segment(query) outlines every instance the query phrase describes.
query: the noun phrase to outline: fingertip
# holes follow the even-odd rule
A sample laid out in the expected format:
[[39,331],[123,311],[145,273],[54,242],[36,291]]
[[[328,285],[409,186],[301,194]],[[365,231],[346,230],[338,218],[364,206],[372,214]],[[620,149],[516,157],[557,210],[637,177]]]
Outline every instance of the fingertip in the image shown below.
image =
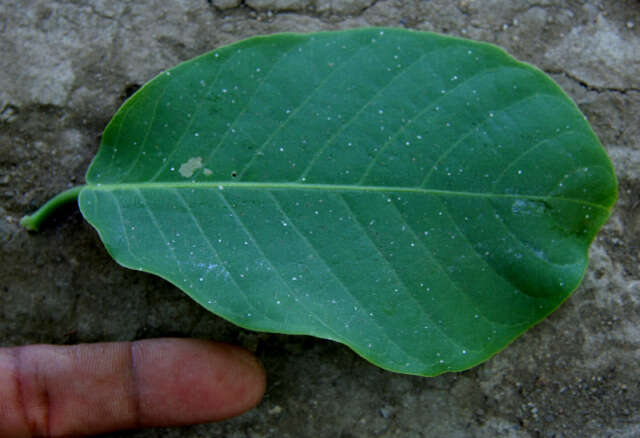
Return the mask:
[[239,347],[211,341],[187,339],[156,339],[136,342],[136,370],[140,404],[141,425],[146,426],[190,424],[223,420],[241,414],[255,406],[261,399],[266,389],[266,376],[263,367],[251,353]]
[[243,401],[247,411],[257,405],[261,400],[266,390],[267,382],[266,372],[263,365],[254,354],[243,348],[236,346],[229,346],[235,363],[246,382],[246,393]]

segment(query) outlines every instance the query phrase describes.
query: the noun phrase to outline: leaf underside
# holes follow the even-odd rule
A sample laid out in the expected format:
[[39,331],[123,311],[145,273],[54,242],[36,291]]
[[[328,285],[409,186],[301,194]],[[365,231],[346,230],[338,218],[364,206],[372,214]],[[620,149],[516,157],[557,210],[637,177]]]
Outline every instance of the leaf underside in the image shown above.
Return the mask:
[[425,33],[388,29],[363,29],[302,35],[286,34],[248,39],[185,62],[150,81],[122,106],[107,128],[79,199],[81,212],[98,231],[108,251],[123,266],[154,273],[172,282],[209,310],[247,329],[312,335],[342,342],[370,361],[388,370],[423,375],[466,369],[487,359],[552,311],[578,287],[586,268],[588,247],[601,225],[606,221],[617,196],[617,184],[610,161],[578,108],[547,76],[491,45]]

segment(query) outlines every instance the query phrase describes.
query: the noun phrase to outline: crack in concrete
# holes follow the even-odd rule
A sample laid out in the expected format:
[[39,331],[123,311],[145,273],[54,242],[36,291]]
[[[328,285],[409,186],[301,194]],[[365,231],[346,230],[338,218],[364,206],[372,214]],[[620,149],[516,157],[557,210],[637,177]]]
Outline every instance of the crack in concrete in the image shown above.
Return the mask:
[[[328,16],[332,16],[344,20],[349,18],[358,17],[364,14],[364,13],[378,4],[380,0],[373,0],[371,4],[367,5],[356,11],[352,12],[334,11],[330,9],[323,12],[318,12],[315,3],[302,9],[269,9],[265,10],[261,9],[257,9],[248,4],[246,0],[241,0],[237,6],[224,9],[224,12],[235,10],[246,10],[254,14],[259,15],[263,14],[268,16],[270,18],[274,18],[275,16],[290,15],[315,18],[324,18]],[[216,7],[212,0],[206,0],[208,5],[216,9]],[[255,17],[250,18],[255,19]]]
[[581,79],[561,69],[557,70],[552,69],[548,69],[544,71],[548,74],[553,74],[562,75],[574,82],[578,84],[589,91],[592,91],[598,93],[612,92],[614,93],[625,94],[632,92],[640,92],[640,88],[631,87],[629,88],[607,87],[603,87],[592,85]]
[[88,6],[92,13],[98,16],[107,20],[113,20],[117,17],[108,15],[96,9],[94,5],[89,4]]

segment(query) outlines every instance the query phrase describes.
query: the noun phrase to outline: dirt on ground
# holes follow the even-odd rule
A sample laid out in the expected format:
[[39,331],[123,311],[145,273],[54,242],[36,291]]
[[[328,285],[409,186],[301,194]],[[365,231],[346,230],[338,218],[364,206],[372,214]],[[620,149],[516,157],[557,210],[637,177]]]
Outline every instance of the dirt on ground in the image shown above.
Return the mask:
[[[380,0],[187,0],[172,2],[156,0],[0,0],[0,261],[0,343],[5,346],[38,343],[66,344],[173,336],[209,338],[243,345],[256,353],[266,367],[269,381],[266,397],[257,408],[237,418],[222,423],[111,434],[111,437],[486,437],[640,437],[640,71],[640,2],[633,0],[444,0],[422,1]],[[62,190],[83,183],[85,170],[98,149],[101,132],[122,102],[140,86],[162,70],[207,51],[250,36],[285,31],[304,32],[365,26],[390,26],[432,31],[499,44],[519,59],[538,66],[560,84],[585,113],[613,161],[620,184],[620,196],[612,216],[591,247],[591,262],[583,284],[556,312],[489,361],[465,372],[426,378],[390,373],[369,364],[343,345],[310,337],[247,332],[209,313],[177,289],[156,277],[122,268],[113,261],[74,205],[58,211],[37,235],[20,228],[19,219]]]

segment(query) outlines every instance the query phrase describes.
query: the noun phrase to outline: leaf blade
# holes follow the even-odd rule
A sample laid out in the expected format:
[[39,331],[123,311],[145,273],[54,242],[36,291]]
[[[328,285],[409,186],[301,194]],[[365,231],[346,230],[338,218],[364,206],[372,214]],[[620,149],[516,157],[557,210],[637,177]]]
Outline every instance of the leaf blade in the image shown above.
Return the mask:
[[123,106],[108,127],[79,199],[82,214],[98,229],[107,249],[121,264],[163,276],[208,309],[246,328],[286,333],[303,333],[340,341],[379,366],[406,373],[428,375],[467,368],[486,359],[556,308],[578,286],[586,268],[588,247],[616,199],[616,181],[608,158],[578,109],[549,78],[492,46],[422,33],[385,29],[367,29],[302,36],[289,34],[248,40],[199,57],[155,78]]

